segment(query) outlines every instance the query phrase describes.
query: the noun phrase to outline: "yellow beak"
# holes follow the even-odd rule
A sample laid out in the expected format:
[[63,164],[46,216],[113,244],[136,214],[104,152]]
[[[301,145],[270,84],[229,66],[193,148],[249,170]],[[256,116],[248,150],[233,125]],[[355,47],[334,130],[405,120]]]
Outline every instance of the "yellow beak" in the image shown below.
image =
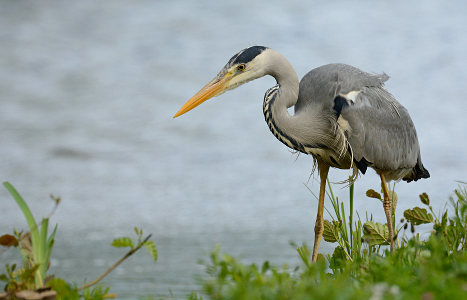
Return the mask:
[[209,99],[222,93],[226,89],[229,76],[225,76],[219,79],[217,77],[208,83],[197,93],[181,107],[181,109],[175,114],[173,118],[175,118],[193,109],[205,101]]

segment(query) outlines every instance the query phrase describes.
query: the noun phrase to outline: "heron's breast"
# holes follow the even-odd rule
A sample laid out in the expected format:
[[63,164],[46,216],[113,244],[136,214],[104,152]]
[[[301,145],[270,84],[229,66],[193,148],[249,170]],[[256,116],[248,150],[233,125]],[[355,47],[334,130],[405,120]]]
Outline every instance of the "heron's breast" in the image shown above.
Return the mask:
[[318,148],[305,148],[306,153],[311,155],[317,159],[322,161],[333,167],[341,169],[348,169],[352,167],[351,159],[351,155],[347,152],[339,156],[340,155],[331,150],[324,149]]

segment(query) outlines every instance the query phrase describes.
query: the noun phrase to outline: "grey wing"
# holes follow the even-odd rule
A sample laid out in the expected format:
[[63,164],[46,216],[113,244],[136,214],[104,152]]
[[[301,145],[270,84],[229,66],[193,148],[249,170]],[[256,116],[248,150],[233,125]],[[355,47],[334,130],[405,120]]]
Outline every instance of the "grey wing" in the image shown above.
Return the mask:
[[[334,101],[345,101],[340,112],[340,123],[349,126],[344,130],[351,148],[354,160],[360,170],[364,173],[366,166],[370,166],[377,170],[386,171],[388,179],[400,179],[409,174],[416,166],[420,169],[412,172],[419,173],[427,172],[423,167],[420,157],[420,150],[416,130],[408,112],[387,90],[381,87],[363,87],[358,93],[354,100],[339,96]],[[415,181],[419,175],[423,178],[423,174],[413,174]]]
[[298,100],[295,106],[295,112],[298,113],[302,110],[304,110],[310,106],[331,110],[333,109],[335,97],[339,95],[347,95],[352,99],[352,91],[359,91],[366,87],[375,87],[382,86],[385,81],[390,78],[385,74],[371,74],[349,65],[338,63],[334,64],[330,64],[319,67],[312,70],[304,76],[300,83],[299,94]]
[[383,171],[387,171],[388,179],[403,179],[409,181],[421,178],[428,178],[429,174],[421,162],[419,145],[414,125],[407,111],[382,85],[390,78],[385,74],[371,74],[354,67],[344,64],[329,64],[314,69],[305,75],[300,83],[299,96],[295,108],[295,113],[313,111],[317,114],[334,118],[334,122],[341,128],[350,146],[354,161],[359,169],[365,174],[367,166]]

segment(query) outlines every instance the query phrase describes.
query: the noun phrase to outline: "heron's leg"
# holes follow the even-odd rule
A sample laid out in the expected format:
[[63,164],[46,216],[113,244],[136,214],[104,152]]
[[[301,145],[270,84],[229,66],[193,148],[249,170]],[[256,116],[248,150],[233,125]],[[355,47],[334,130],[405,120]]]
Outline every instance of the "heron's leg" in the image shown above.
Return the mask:
[[326,181],[329,169],[329,165],[322,163],[318,162],[318,167],[320,178],[320,188],[318,208],[317,216],[315,224],[315,237],[312,257],[312,261],[315,262],[317,259],[319,245],[324,231],[324,222],[323,217],[324,201],[325,195]]
[[389,199],[389,194],[387,184],[383,173],[380,173],[381,183],[383,191],[384,196],[383,205],[387,220],[388,230],[389,231],[390,245],[392,252],[394,249],[394,236],[392,222],[392,202],[390,198]]

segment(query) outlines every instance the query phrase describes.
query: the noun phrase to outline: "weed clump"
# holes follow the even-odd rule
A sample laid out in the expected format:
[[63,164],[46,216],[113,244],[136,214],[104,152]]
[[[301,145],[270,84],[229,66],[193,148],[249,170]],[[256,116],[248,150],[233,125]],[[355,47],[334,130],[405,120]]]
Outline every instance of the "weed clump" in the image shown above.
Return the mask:
[[[245,265],[229,255],[221,253],[219,247],[211,254],[210,261],[207,265],[207,277],[202,282],[203,294],[210,299],[467,299],[467,190],[461,186],[451,200],[451,211],[446,210],[440,217],[434,213],[426,194],[422,194],[420,198],[425,208],[416,207],[405,211],[404,218],[395,229],[398,247],[392,253],[388,248],[388,230],[386,225],[367,220],[363,223],[359,218],[354,224],[345,220],[354,220],[352,215],[346,219],[343,205],[331,194],[330,198],[335,211],[332,221],[326,221],[324,239],[337,245],[333,253],[326,256],[321,255],[316,263],[311,262],[310,251],[307,245],[295,246],[302,263],[299,267],[292,269],[286,266],[276,267],[267,262],[260,266],[255,264]],[[421,224],[432,224],[432,229],[427,239],[421,239],[418,233],[405,233],[410,223],[411,229]],[[192,294],[190,299],[201,299],[200,295]],[[375,191],[366,194],[378,198]]]

